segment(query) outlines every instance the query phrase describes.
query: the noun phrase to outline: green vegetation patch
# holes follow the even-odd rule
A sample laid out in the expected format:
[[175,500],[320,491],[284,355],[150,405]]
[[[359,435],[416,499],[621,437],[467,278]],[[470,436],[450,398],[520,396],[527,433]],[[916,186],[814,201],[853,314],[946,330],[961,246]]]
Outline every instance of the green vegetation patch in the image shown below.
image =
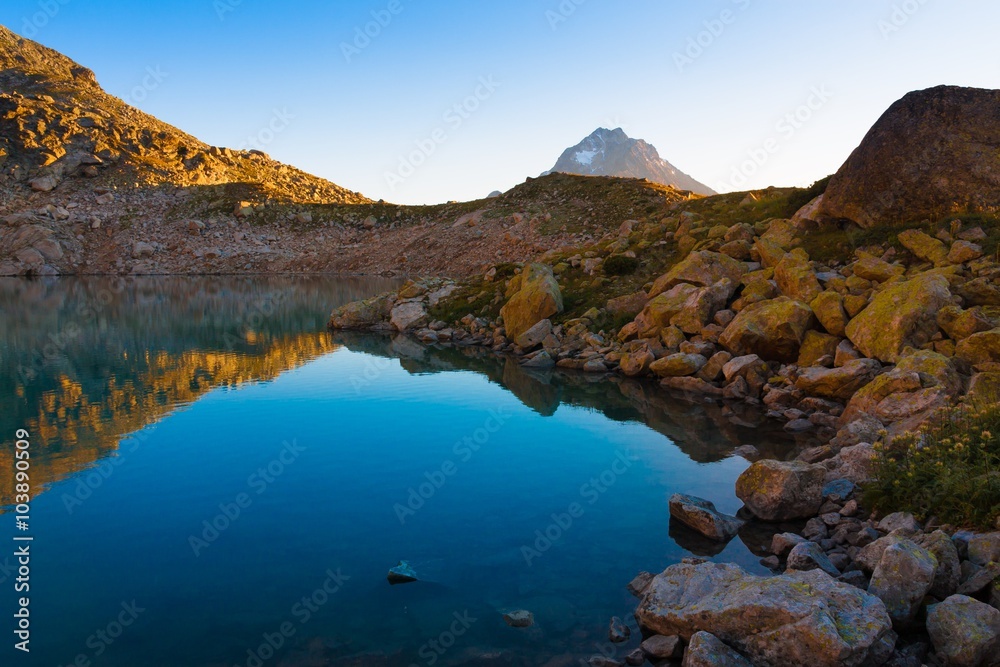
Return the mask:
[[983,530],[995,529],[1000,510],[1000,405],[995,394],[942,411],[919,431],[905,434],[876,444],[878,451],[874,481],[865,487],[865,500],[872,507],[883,513],[906,510],[922,520],[934,516],[938,521]]

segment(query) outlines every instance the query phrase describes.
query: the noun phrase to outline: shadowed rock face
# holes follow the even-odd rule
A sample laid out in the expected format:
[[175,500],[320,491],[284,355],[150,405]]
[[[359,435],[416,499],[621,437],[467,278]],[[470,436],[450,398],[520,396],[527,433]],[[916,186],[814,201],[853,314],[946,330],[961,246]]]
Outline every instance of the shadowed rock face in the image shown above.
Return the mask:
[[883,224],[898,224],[927,218],[935,219],[954,213],[997,210],[1000,206],[1000,90],[940,86],[910,93],[891,106],[877,122],[831,181],[823,199],[820,214],[829,218],[850,220],[865,228]]

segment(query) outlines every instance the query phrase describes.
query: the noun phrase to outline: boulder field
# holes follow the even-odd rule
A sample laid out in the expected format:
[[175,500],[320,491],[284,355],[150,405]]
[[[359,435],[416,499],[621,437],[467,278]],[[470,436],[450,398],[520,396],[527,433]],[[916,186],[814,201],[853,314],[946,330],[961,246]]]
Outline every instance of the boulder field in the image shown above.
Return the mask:
[[613,618],[608,639],[631,652],[619,658],[595,655],[590,665],[653,664],[713,665],[1000,666],[1000,532],[976,534],[907,514],[875,515],[860,490],[873,479],[880,442],[917,430],[941,410],[964,400],[993,400],[1000,394],[1000,271],[996,212],[1000,207],[1000,92],[944,87],[909,94],[888,110],[836,175],[795,196],[796,207],[780,216],[782,193],[767,191],[673,203],[658,214],[630,221],[588,245],[550,250],[526,264],[495,264],[465,281],[414,280],[397,292],[333,312],[331,327],[391,331],[432,344],[487,347],[536,372],[555,367],[599,377],[617,374],[656,381],[664,388],[716,401],[741,401],[758,407],[792,433],[809,433],[820,443],[789,461],[761,460],[749,444],[734,452],[754,461],[736,481],[736,494],[745,505],[734,517],[720,512],[711,500],[675,494],[666,503],[673,531],[687,531],[722,548],[738,535],[771,573],[760,577],[733,565],[688,558],[657,575],[642,573],[627,586],[640,600],[635,614],[642,636],[630,639]]
[[[841,263],[813,261],[801,242],[803,232],[793,221],[778,219],[751,228],[739,224],[716,233],[716,241],[690,252],[644,288],[568,317],[567,306],[580,300],[561,288],[560,257],[550,256],[522,266],[494,268],[475,283],[435,279],[410,281],[400,291],[336,310],[330,327],[385,331],[414,336],[428,344],[487,347],[534,370],[557,367],[597,376],[618,374],[655,380],[667,389],[756,405],[793,432],[812,432],[821,443],[790,461],[757,460],[736,481],[736,494],[745,504],[736,517],[720,513],[710,500],[676,494],[668,500],[670,521],[722,545],[738,536],[759,545],[751,535],[771,534],[761,562],[772,575],[754,576],[736,566],[688,559],[655,576],[644,572],[629,587],[640,597],[636,615],[643,637],[611,639],[639,644],[622,661],[595,655],[604,665],[682,660],[684,665],[996,665],[1000,640],[1000,532],[977,535],[902,514],[879,517],[864,509],[860,489],[871,478],[877,453],[874,443],[891,434],[912,431],[942,408],[1000,382],[1000,266],[969,240],[983,237],[985,230],[957,222],[937,238],[917,229],[892,232],[905,251],[868,246]],[[751,250],[741,260],[722,252],[727,237],[744,239]],[[620,324],[607,326],[613,313]]]

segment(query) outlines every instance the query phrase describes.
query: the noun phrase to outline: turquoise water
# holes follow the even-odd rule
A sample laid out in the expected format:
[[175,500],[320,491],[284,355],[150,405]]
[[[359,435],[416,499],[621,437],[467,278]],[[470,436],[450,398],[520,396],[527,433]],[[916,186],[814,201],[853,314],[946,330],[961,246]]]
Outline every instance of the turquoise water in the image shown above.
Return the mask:
[[[635,609],[624,585],[640,570],[658,571],[692,553],[733,561],[760,572],[756,557],[739,537],[721,551],[668,524],[667,497],[675,491],[711,498],[724,512],[738,510],[732,482],[748,464],[729,452],[743,441],[781,454],[795,445],[758,427],[755,416],[673,398],[648,385],[555,375],[529,375],[511,362],[473,351],[427,350],[409,340],[324,333],[325,316],[334,305],[390,287],[385,281],[205,279],[0,283],[5,332],[2,347],[4,434],[23,427],[32,432],[33,480],[45,487],[32,501],[31,659],[4,645],[0,663],[42,665],[451,665],[464,664],[567,665],[613,647],[607,643],[607,620]],[[409,560],[422,581],[388,586],[385,573],[400,560]],[[527,629],[507,628],[501,613],[515,608],[533,611],[536,625]],[[0,554],[0,604],[10,620],[15,597]],[[0,516],[0,538],[6,546],[15,532],[11,512]],[[76,331],[47,355],[40,351],[53,332]],[[12,442],[3,449],[6,476]]]

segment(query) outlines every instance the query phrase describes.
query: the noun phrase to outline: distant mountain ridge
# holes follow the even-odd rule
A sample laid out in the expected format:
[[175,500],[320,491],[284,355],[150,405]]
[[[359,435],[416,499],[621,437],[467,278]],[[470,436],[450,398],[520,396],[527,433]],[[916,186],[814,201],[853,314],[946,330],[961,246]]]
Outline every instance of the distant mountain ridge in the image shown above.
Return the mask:
[[584,175],[644,178],[654,182],[703,195],[714,195],[715,191],[683,172],[661,157],[655,147],[643,140],[629,138],[621,128],[613,129],[599,128],[578,144],[564,151],[550,172],[555,172]]

